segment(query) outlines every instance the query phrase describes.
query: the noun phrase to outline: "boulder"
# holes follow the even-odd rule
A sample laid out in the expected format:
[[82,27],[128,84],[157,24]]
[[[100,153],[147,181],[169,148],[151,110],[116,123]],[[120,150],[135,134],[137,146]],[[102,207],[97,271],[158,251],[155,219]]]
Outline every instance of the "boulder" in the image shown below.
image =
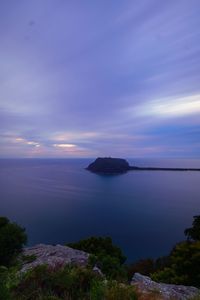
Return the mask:
[[190,299],[200,294],[200,290],[196,288],[191,286],[177,285],[172,284],[158,283],[152,280],[151,279],[150,277],[142,275],[139,273],[135,273],[132,279],[131,284],[136,286],[139,291],[139,292],[148,294],[149,293],[156,293],[161,296],[160,299],[167,300],[171,299],[182,300]]
[[78,250],[70,248],[70,247],[59,245],[54,245],[56,246],[50,245],[40,244],[33,247],[28,247],[23,249],[22,257],[33,257],[33,260],[29,261],[25,259],[21,271],[24,272],[35,267],[39,265],[46,264],[52,268],[56,268],[61,267],[67,264],[69,264],[81,266],[86,266],[88,262],[89,254],[83,251]]

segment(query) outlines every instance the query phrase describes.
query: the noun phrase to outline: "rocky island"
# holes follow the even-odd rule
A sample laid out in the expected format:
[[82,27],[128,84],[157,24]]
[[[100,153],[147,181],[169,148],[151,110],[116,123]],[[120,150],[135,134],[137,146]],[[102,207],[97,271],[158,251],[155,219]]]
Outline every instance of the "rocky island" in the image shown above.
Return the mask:
[[86,168],[88,170],[95,173],[104,173],[109,174],[122,173],[126,172],[131,169],[130,168],[129,164],[125,159],[117,158],[106,157],[102,158],[100,157],[98,158]]
[[174,168],[154,167],[144,167],[130,166],[128,162],[125,159],[108,157],[100,157],[95,160],[95,161],[88,165],[86,169],[90,171],[95,173],[106,174],[117,174],[124,173],[131,170],[134,171],[200,171],[200,169],[198,168]]

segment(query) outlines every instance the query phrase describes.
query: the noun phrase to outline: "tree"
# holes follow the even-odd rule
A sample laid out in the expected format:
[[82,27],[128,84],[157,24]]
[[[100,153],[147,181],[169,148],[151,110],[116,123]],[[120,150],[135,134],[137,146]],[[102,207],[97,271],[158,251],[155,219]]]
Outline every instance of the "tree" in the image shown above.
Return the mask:
[[200,215],[198,215],[193,217],[194,221],[193,219],[192,227],[190,228],[185,229],[184,234],[185,232],[185,234],[189,240],[200,241]]
[[66,245],[68,246],[77,249],[85,251],[91,254],[98,255],[108,255],[114,258],[115,258],[122,264],[125,262],[126,258],[123,254],[120,248],[114,245],[113,246],[112,239],[109,237],[90,237],[90,238],[82,240],[76,243],[70,243]]
[[9,266],[20,252],[21,252],[23,246],[26,244],[27,240],[27,236],[25,232],[25,229],[21,227],[15,223],[11,223],[8,219],[4,217],[0,217],[0,265]]

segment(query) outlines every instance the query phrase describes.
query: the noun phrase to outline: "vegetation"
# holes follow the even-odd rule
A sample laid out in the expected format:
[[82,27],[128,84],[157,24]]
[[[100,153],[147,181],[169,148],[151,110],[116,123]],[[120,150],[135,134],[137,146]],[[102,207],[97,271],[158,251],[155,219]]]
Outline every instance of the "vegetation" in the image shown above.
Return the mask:
[[175,247],[172,251],[169,257],[170,259],[170,265],[162,270],[157,272],[152,275],[152,278],[157,281],[176,284],[192,285],[200,288],[200,241],[190,242],[186,241],[178,244]]
[[170,260],[169,256],[163,256],[165,257],[161,257],[155,260],[150,258],[146,259],[142,259],[134,263],[127,266],[128,279],[131,280],[132,277],[134,273],[139,273],[143,275],[149,276],[154,273],[162,270],[170,265]]
[[150,276],[154,280],[160,282],[176,284],[190,285],[200,287],[200,216],[195,216],[191,228],[187,228],[184,232],[188,240],[177,244],[172,250],[169,256],[159,258],[156,260],[151,259],[147,259],[141,260],[131,265],[127,266],[128,278],[131,279],[134,273],[138,272],[144,275]]
[[15,285],[9,286],[7,279],[10,276],[4,277],[4,281],[0,287],[0,299],[11,300],[33,300],[38,299],[45,300],[79,300],[77,299],[84,300],[136,300],[137,298],[134,287],[122,284],[116,281],[110,280],[105,280],[93,272],[91,268],[66,266],[64,268],[56,270],[52,269],[45,265],[41,265],[23,275],[19,282]]
[[192,217],[194,218],[192,225],[192,227],[190,228],[185,229],[185,231],[184,232],[188,239],[189,240],[200,241],[200,216],[196,216]]
[[90,264],[93,268],[95,265],[100,268],[105,275],[109,278],[116,279],[126,279],[126,273],[123,264],[127,258],[123,254],[120,248],[114,245],[110,237],[90,237],[90,238],[82,240],[76,243],[67,244],[67,246],[77,249],[82,250],[91,254],[90,259]]
[[25,263],[30,263],[36,260],[37,256],[36,258],[36,255],[22,255],[21,258],[22,262]]
[[[24,273],[20,273],[15,259],[17,255],[21,250],[23,245],[26,241],[26,237],[25,230],[14,223],[12,223],[6,218],[0,218],[0,241],[1,245],[0,252],[1,256],[0,277],[0,299],[5,300],[90,300],[141,300],[160,299],[161,295],[154,291],[149,294],[142,294],[132,286],[126,283],[125,279],[128,272],[131,279],[133,272],[139,272],[145,275],[151,274],[152,280],[176,284],[193,285],[200,288],[200,216],[195,216],[192,227],[185,230],[187,240],[176,245],[172,250],[169,256],[160,258],[155,261],[151,259],[141,260],[125,269],[124,263],[125,258],[120,249],[113,244],[111,238],[92,237],[82,241],[68,245],[74,248],[82,250],[91,253],[88,267],[82,267],[67,265],[63,267],[52,268],[46,265],[41,265]],[[21,262],[29,263],[37,258],[33,255],[29,256],[21,256]],[[97,265],[106,276],[102,276],[93,271],[93,265]]]
[[168,265],[164,268],[156,272],[151,276],[154,280],[162,282],[178,284],[191,285],[198,287],[200,287],[200,216],[195,216],[192,227],[185,230],[185,234],[189,240],[177,244],[171,252],[168,259]]
[[26,237],[25,229],[21,227],[15,223],[11,223],[8,219],[4,217],[0,217],[0,265],[7,266],[9,266],[13,263],[15,259],[22,249],[22,247],[26,244],[27,240],[27,235]]
[[123,254],[120,248],[114,245],[113,246],[112,239],[109,237],[91,237],[87,239],[84,239],[76,243],[72,243],[66,244],[70,247],[88,252],[97,256],[102,255],[102,254],[106,256],[111,256],[119,261],[120,264],[123,264],[125,262],[126,258]]

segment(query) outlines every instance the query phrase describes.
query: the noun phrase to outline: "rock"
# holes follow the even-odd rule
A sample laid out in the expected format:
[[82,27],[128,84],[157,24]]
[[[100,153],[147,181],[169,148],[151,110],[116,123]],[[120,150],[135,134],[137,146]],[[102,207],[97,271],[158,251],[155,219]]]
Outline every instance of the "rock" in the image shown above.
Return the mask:
[[152,281],[150,277],[142,275],[138,273],[135,273],[132,279],[131,284],[136,286],[141,293],[145,293],[147,294],[152,292],[157,293],[161,296],[161,299],[166,300],[170,299],[183,300],[190,299],[200,294],[200,290],[194,287],[188,286],[170,284],[158,283],[154,281]]
[[35,267],[39,265],[46,264],[53,268],[56,268],[61,267],[67,264],[71,264],[81,266],[86,266],[88,262],[89,254],[83,251],[77,250],[66,246],[58,245],[55,246],[51,245],[40,244],[33,247],[30,247],[24,248],[22,255],[26,257],[27,256],[33,256],[37,257],[33,261],[29,262],[24,262],[23,266],[21,271],[24,272]]
[[125,159],[117,158],[106,157],[104,158],[98,158],[86,168],[88,170],[92,172],[106,174],[114,174],[123,173],[129,170],[130,168],[128,163]]
[[93,272],[99,275],[100,277],[104,277],[104,275],[100,269],[95,265],[93,268]]

